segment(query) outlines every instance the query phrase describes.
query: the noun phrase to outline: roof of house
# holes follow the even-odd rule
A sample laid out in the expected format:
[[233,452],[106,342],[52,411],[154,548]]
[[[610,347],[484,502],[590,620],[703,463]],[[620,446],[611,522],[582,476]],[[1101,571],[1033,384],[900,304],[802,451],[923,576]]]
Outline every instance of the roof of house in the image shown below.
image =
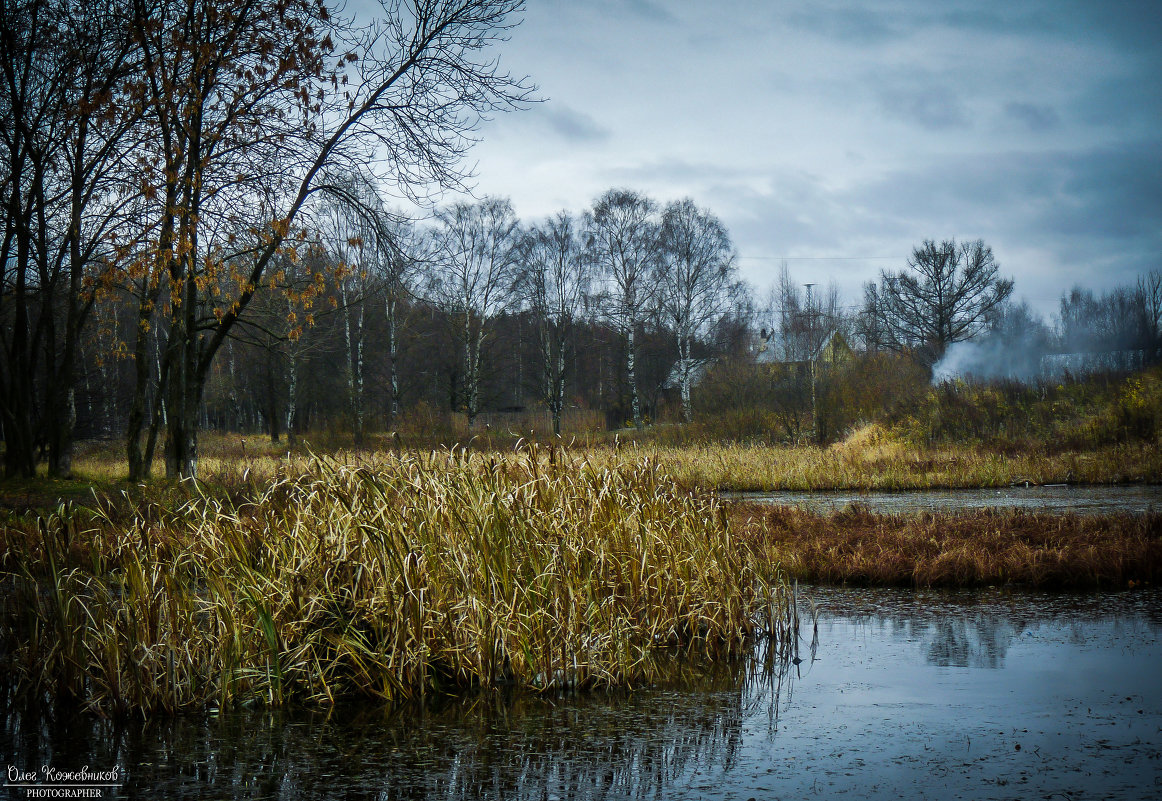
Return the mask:
[[789,359],[779,358],[778,350],[774,345],[773,341],[775,333],[772,329],[769,333],[764,330],[765,336],[759,335],[759,343],[756,349],[756,363],[783,363],[787,364],[802,363],[819,360],[825,356],[829,348],[851,350],[845,336],[837,329],[832,329],[822,341],[813,354],[807,358],[797,359]]

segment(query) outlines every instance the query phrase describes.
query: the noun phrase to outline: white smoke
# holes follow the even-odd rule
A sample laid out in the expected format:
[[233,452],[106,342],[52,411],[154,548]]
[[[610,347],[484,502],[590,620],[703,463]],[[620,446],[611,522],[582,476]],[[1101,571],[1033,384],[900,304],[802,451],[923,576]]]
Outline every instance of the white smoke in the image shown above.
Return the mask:
[[1141,350],[1130,350],[1072,353],[1047,353],[1042,345],[1018,342],[993,336],[982,340],[957,342],[949,347],[940,361],[934,365],[932,383],[937,384],[954,379],[983,381],[1006,379],[1028,382],[1040,379],[1056,379],[1068,373],[1076,376],[1105,371],[1123,371],[1140,369],[1146,365],[1145,351]]
[[1020,344],[995,337],[991,337],[978,341],[965,341],[952,344],[933,368],[933,382],[938,383],[957,378],[982,380],[1011,379],[1026,381],[1035,379],[1042,374],[1041,366],[1044,353],[1040,347],[1024,347]]

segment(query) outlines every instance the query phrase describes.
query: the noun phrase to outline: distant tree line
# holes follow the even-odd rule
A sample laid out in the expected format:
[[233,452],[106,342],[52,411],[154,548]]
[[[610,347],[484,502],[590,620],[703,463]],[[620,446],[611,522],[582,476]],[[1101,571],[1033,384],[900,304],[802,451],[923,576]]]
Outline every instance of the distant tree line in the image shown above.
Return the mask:
[[[388,430],[408,420],[437,428],[458,414],[472,432],[482,411],[515,416],[536,410],[558,434],[570,411],[590,429],[649,423],[668,402],[674,420],[692,417],[691,392],[697,365],[748,348],[749,293],[737,279],[734,250],[724,225],[710,212],[685,199],[662,206],[635,191],[611,189],[580,215],[565,211],[533,224],[521,224],[506,199],[489,197],[442,207],[421,224],[387,208],[374,183],[354,173],[327,178],[343,191],[322,195],[295,258],[285,255],[276,262],[278,281],[261,284],[208,370],[196,425],[203,429],[262,432],[276,440],[310,430],[345,432],[359,445],[368,430]],[[75,437],[132,436],[131,421],[147,421],[150,438],[164,431],[170,412],[166,395],[138,393],[140,371],[157,384],[165,357],[165,322],[140,340],[140,353],[130,351],[141,309],[130,294],[114,292],[98,297],[82,345],[72,399]]]
[[385,5],[380,19],[359,28],[320,0],[12,0],[0,15],[0,410],[5,476],[31,476],[43,459],[52,475],[68,475],[77,438],[121,437],[133,480],[147,477],[159,448],[171,478],[196,476],[199,430],[261,431],[275,440],[321,430],[344,432],[360,445],[368,432],[408,425],[435,430],[462,419],[468,434],[480,429],[482,416],[543,414],[553,430],[680,422],[693,432],[711,416],[768,439],[831,438],[854,416],[872,415],[903,373],[928,375],[958,342],[1041,338],[1045,352],[1118,347],[1158,358],[1162,288],[1155,272],[1133,287],[1099,296],[1076,289],[1064,297],[1056,331],[1010,300],[1012,291],[985,243],[923,242],[902,269],[867,287],[861,309],[845,310],[835,289],[795,284],[786,269],[764,299],[739,282],[730,233],[714,214],[688,198],[662,204],[632,189],[610,189],[579,214],[564,210],[544,220],[520,221],[504,197],[448,204],[417,220],[392,207],[393,197],[430,210],[432,193],[465,188],[461,162],[484,114],[523,106],[532,90],[500,70],[490,49],[517,21],[521,0],[436,0]]

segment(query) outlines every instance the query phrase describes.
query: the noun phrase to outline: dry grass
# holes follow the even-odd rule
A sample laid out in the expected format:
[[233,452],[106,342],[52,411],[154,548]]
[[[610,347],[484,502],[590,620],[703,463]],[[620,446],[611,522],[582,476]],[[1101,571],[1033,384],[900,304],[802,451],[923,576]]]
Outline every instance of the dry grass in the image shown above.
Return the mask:
[[1040,588],[1109,589],[1156,583],[1162,576],[1162,514],[1093,516],[1061,515],[986,510],[952,514],[877,515],[858,505],[832,514],[816,514],[794,507],[737,504],[730,509],[731,524],[745,540],[766,552],[772,552],[791,576],[807,581],[840,584],[962,587],[1011,583]]
[[1040,453],[1032,450],[1013,455],[965,446],[921,447],[904,442],[876,424],[856,430],[848,439],[828,447],[722,444],[676,447],[659,447],[631,444],[621,449],[632,454],[651,454],[685,486],[726,491],[756,491],[848,489],[867,491],[918,489],[1002,487],[1017,484],[1162,482],[1162,449],[1148,444],[1122,444],[1091,452]]
[[[685,487],[704,490],[755,491],[848,489],[866,491],[920,489],[1001,487],[1015,484],[1090,483],[1162,483],[1162,449],[1149,442],[1130,442],[1081,451],[1052,451],[1030,447],[1013,453],[966,445],[920,446],[880,425],[871,423],[854,430],[847,438],[828,447],[721,443],[659,445],[648,430],[629,440],[620,436],[542,437],[542,462],[550,449],[567,445],[571,451],[585,453],[593,464],[610,467],[628,460],[655,459]],[[199,477],[208,492],[236,497],[262,492],[273,480],[302,473],[317,453],[327,453],[341,463],[375,463],[414,450],[414,443],[385,434],[369,434],[364,448],[356,451],[341,442],[304,438],[295,448],[260,436],[204,433],[200,445]],[[74,460],[75,479],[68,481],[37,480],[0,483],[0,508],[21,509],[55,507],[57,499],[89,503],[91,485],[106,493],[124,490],[127,465],[118,443],[82,443]],[[472,451],[505,460],[524,442],[514,432],[484,431],[468,439]],[[153,479],[145,484],[145,496],[164,491],[164,463],[156,460]]]
[[352,696],[397,701],[435,693],[511,685],[532,689],[638,684],[655,676],[655,656],[678,649],[736,655],[756,636],[787,643],[795,622],[789,591],[769,553],[740,545],[715,498],[688,494],[648,459],[603,466],[528,449],[503,459],[464,452],[379,457],[359,463],[312,459],[243,503],[197,493],[180,503],[174,493],[158,501],[122,501],[96,510],[63,506],[52,514],[21,517],[4,531],[2,654],[21,689],[38,696],[71,697],[104,714],[123,714],[237,703],[329,702]]

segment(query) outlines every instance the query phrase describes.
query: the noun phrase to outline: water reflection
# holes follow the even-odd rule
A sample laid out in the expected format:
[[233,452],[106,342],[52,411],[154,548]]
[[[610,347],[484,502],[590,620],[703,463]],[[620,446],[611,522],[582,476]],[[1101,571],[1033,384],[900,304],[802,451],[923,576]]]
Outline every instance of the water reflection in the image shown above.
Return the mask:
[[899,641],[919,643],[926,662],[937,667],[1003,669],[1007,652],[1014,641],[1043,625],[1063,625],[1077,636],[1077,631],[1096,621],[1117,622],[1139,618],[1154,624],[1162,624],[1162,605],[1158,591],[1091,594],[1073,596],[1056,593],[1042,593],[995,588],[967,590],[817,587],[809,591],[815,604],[833,612],[843,610],[839,616],[855,624],[877,627],[884,635]]
[[812,606],[803,600],[803,642],[780,660],[759,648],[746,659],[711,667],[676,659],[666,683],[636,691],[546,698],[496,695],[389,712],[357,705],[327,711],[243,712],[121,724],[35,710],[9,712],[3,726],[0,747],[11,765],[68,769],[121,767],[125,778],[119,797],[148,798],[315,799],[707,799],[818,796],[898,797],[902,794],[1018,797],[1059,793],[1130,797],[1162,791],[1162,706],[1155,673],[1162,656],[1162,596],[1157,591],[1072,597],[994,590],[965,592],[821,588],[806,590],[819,613],[816,639],[812,640]]
[[927,663],[942,667],[961,667],[998,668],[1003,666],[1004,657],[1009,645],[1019,632],[1005,622],[990,620],[979,618],[942,621],[933,626],[930,639],[925,649]]
[[14,764],[78,769],[83,765],[124,767],[125,797],[203,798],[210,787],[217,797],[237,799],[310,799],[331,797],[381,799],[591,799],[658,798],[709,770],[730,771],[737,765],[743,722],[779,695],[791,662],[766,658],[761,649],[750,658],[712,667],[677,663],[666,685],[628,692],[548,698],[491,696],[390,711],[347,706],[325,711],[246,712],[117,725],[104,721],[28,709],[8,716],[1,741]]

